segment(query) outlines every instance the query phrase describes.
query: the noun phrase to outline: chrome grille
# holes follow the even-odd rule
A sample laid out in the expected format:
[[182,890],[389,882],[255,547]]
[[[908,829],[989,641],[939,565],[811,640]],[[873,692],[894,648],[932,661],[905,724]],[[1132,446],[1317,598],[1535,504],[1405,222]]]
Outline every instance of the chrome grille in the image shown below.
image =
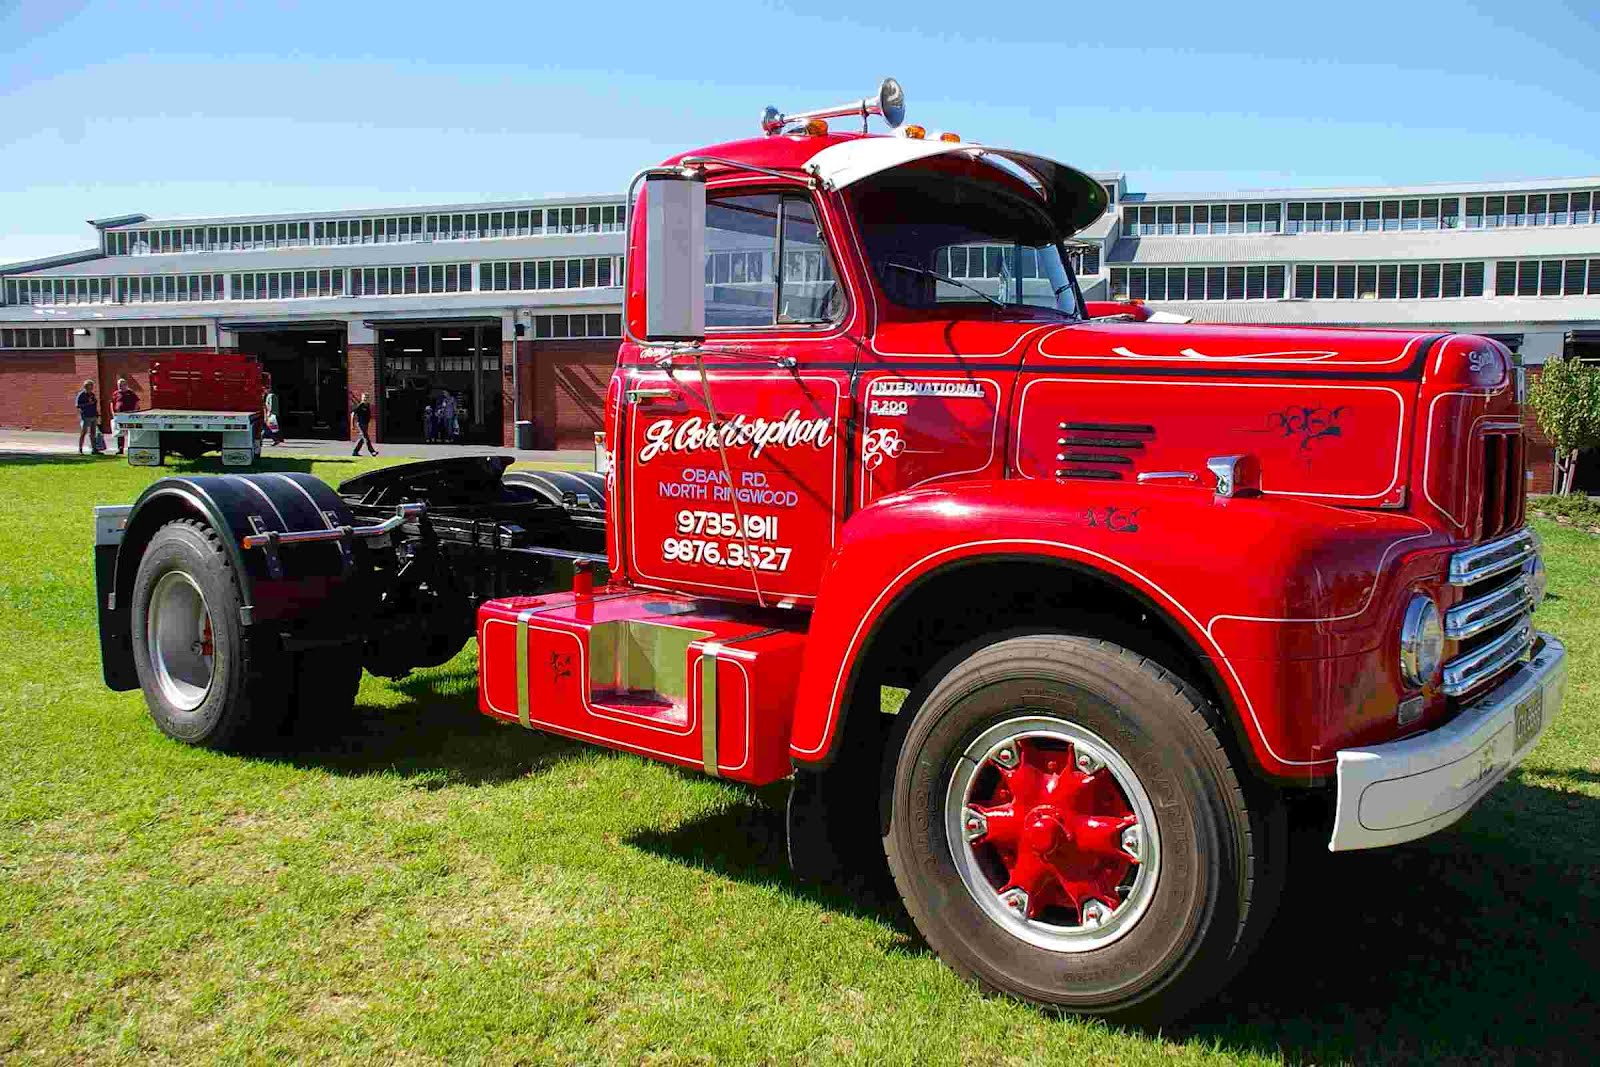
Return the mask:
[[1531,619],[1534,601],[1523,566],[1536,555],[1537,547],[1532,532],[1525,529],[1455,553],[1449,560],[1449,584],[1466,590],[1465,599],[1445,613],[1444,627],[1446,639],[1458,642],[1456,656],[1444,665],[1442,691],[1449,697],[1459,697],[1481,687],[1527,656],[1535,639]]
[[1458,552],[1451,556],[1449,567],[1449,581],[1452,586],[1467,587],[1513,569],[1519,569],[1535,552],[1532,531],[1522,529],[1511,535]]
[[1482,646],[1449,662],[1444,669],[1442,690],[1448,696],[1460,696],[1478,687],[1527,655],[1532,646],[1533,634],[1531,622],[1525,618],[1516,625]]
[[1531,596],[1526,578],[1519,572],[1511,582],[1484,595],[1464,601],[1445,614],[1445,633],[1449,639],[1464,640],[1531,611]]

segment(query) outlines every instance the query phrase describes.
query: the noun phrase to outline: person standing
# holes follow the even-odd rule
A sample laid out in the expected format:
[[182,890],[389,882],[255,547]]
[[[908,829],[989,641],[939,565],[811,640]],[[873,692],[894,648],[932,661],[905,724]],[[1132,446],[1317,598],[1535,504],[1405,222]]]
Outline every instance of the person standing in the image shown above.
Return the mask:
[[284,438],[280,430],[279,411],[279,400],[274,389],[269,384],[264,399],[264,420],[267,431],[274,445],[282,445]]
[[[138,398],[131,388],[126,378],[119,378],[112,400],[113,415],[118,415],[136,412],[138,408]],[[124,455],[130,434],[117,427],[114,422],[116,445],[116,455]]]
[[351,412],[351,432],[356,435],[356,442],[351,455],[359,455],[363,443],[367,448],[372,456],[379,455],[370,440],[369,431],[371,408],[366,392],[360,394],[359,400]]
[[429,402],[424,404],[422,411],[424,438],[426,443],[433,443],[435,435],[435,418],[433,404]]
[[436,418],[440,424],[438,435],[445,443],[454,443],[455,431],[455,398],[449,391],[442,391],[436,413]]
[[80,433],[78,441],[78,453],[82,454],[85,437],[88,437],[93,454],[99,455],[105,451],[98,423],[98,401],[93,380],[85,380],[75,399],[80,419]]

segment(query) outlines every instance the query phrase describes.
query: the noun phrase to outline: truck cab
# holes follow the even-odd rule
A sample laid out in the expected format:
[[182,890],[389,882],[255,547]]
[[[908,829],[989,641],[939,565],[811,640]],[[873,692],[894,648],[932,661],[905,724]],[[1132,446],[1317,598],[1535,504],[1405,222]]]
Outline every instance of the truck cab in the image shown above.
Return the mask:
[[[272,648],[323,648],[343,631],[376,670],[371,626],[396,635],[412,612],[439,636],[428,661],[476,636],[483,713],[758,786],[790,777],[790,856],[801,876],[842,881],[884,862],[926,941],[954,968],[989,988],[1065,1009],[1132,1020],[1170,1019],[1217,990],[1266,930],[1283,876],[1288,812],[1321,810],[1334,851],[1411,841],[1452,824],[1529,752],[1562,701],[1566,652],[1531,622],[1545,585],[1537,540],[1524,524],[1524,419],[1508,351],[1491,339],[1433,331],[1270,329],[1166,322],[1084,305],[1064,242],[1104,210],[1104,190],[1081,171],[1032,153],[984,146],[903,123],[903,96],[891,79],[873,100],[763,120],[762,136],[691,151],[640,172],[632,186],[623,340],[605,406],[609,469],[591,490],[497,485],[504,467],[443,495],[455,476],[386,476],[318,503],[321,529],[221,506],[204,521],[246,534],[225,565],[252,578]],[[102,549],[127,621],[101,622],[109,664],[125,640],[145,653],[117,679],[139,678],[160,724],[185,722],[160,703],[160,614],[149,594],[164,579],[118,540]],[[215,667],[182,661],[203,687],[195,708],[227,724],[240,703],[211,695]],[[483,572],[483,558],[520,560],[508,576],[448,594],[439,574]],[[190,597],[171,609],[210,635],[220,613]],[[431,560],[431,581],[397,592],[418,558]],[[455,556],[438,555],[440,531],[456,531]],[[407,667],[385,641],[384,674]],[[894,132],[866,133],[872,115]]]

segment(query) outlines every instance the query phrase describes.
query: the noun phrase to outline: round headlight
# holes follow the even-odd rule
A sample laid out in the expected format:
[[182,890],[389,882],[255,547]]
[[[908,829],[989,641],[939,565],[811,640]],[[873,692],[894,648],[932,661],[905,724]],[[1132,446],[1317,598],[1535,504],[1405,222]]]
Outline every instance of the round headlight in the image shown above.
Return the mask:
[[1400,664],[1405,681],[1412,685],[1421,686],[1433,677],[1442,660],[1444,637],[1439,611],[1430,597],[1420,594],[1413,598],[1406,611],[1400,636]]
[[1542,541],[1535,532],[1533,536],[1534,544],[1534,553],[1523,565],[1523,573],[1531,600],[1532,608],[1536,611],[1545,597],[1549,580],[1542,559]]

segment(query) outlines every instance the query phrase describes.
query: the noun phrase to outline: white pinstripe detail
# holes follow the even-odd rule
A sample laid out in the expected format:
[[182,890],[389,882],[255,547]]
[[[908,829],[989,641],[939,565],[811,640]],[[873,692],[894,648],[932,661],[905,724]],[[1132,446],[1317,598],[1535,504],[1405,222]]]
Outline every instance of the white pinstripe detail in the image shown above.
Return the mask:
[[[1216,653],[1216,658],[1227,670],[1244,701],[1258,738],[1271,757],[1283,766],[1312,767],[1333,764],[1337,758],[1303,761],[1286,759],[1278,754],[1267,737],[1245,686],[1223,650],[1194,615],[1161,586],[1137,570],[1101,553],[1070,543],[1041,539],[1012,538],[972,541],[950,546],[929,554],[904,569],[879,592],[862,616],[845,651],[843,659],[847,664],[854,658],[862,633],[869,621],[878,617],[880,604],[909,575],[933,560],[965,549],[995,546],[1034,546],[1058,548],[1092,557],[1134,576],[1158,593],[1193,624],[1195,631],[1204,635]],[[791,750],[797,755],[812,756],[821,752],[831,738],[838,712],[842,686],[849,672],[841,669],[833,689],[829,709],[820,740],[814,748]]]

